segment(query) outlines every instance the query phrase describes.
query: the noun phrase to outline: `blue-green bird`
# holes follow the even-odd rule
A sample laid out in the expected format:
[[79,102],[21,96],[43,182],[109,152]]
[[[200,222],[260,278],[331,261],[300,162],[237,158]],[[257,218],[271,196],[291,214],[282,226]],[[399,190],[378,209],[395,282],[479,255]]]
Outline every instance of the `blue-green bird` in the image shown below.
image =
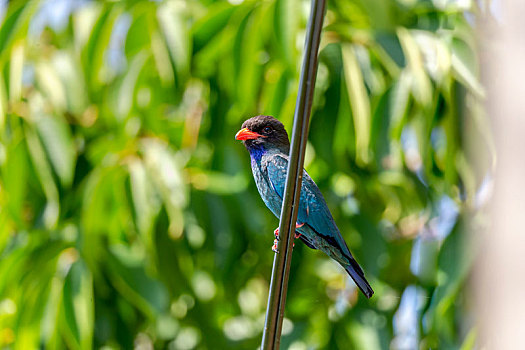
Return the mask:
[[[257,116],[247,120],[243,123],[242,128],[234,137],[238,140],[242,140],[251,157],[251,167],[257,188],[265,204],[278,219],[280,216],[289,158],[288,156],[290,147],[288,135],[282,123],[271,116]],[[304,170],[296,228],[296,238],[300,238],[308,247],[322,251],[340,264],[347,272],[366,297],[370,298],[374,292],[365,277],[362,269],[352,255],[335,223],[324,198],[317,186]]]

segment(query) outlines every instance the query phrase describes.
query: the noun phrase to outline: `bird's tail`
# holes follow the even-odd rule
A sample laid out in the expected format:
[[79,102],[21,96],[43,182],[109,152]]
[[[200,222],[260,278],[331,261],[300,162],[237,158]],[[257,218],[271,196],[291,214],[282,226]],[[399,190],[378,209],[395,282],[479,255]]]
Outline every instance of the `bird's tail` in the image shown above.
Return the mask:
[[350,264],[344,266],[346,271],[354,281],[358,287],[363,293],[368,299],[375,293],[366,279],[363,271],[355,259],[349,258]]

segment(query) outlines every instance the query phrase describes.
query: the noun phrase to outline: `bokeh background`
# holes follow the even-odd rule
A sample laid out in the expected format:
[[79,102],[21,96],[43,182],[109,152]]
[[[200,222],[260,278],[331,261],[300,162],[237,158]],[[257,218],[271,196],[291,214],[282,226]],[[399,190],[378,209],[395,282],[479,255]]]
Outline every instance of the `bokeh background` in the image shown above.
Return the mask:
[[[0,347],[10,349],[130,349],[254,349],[260,344],[273,256],[273,230],[279,224],[260,199],[252,179],[248,152],[233,137],[244,120],[259,113],[277,116],[291,131],[309,3],[305,0],[225,1],[194,0],[105,2],[62,0],[1,2],[0,55]],[[478,343],[474,305],[466,290],[476,250],[465,227],[483,228],[483,207],[490,195],[494,148],[482,105],[485,93],[479,81],[479,63],[475,33],[479,17],[498,12],[487,2],[443,0],[329,0],[325,22],[305,167],[320,187],[346,241],[363,267],[377,294],[367,301],[336,263],[298,242],[294,250],[282,342],[283,349],[474,349]],[[473,161],[470,153],[473,148],[486,156]]]

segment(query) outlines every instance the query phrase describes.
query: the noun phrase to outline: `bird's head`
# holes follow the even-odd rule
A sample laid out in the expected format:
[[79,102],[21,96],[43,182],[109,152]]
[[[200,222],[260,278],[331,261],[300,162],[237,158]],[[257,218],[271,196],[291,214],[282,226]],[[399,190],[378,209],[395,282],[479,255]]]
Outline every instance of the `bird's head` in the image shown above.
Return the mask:
[[262,152],[273,149],[277,149],[285,154],[289,153],[290,144],[288,135],[282,123],[278,120],[271,116],[255,116],[245,121],[242,125],[242,129],[236,133],[235,138],[242,141],[247,149],[253,154],[253,152],[262,151]]

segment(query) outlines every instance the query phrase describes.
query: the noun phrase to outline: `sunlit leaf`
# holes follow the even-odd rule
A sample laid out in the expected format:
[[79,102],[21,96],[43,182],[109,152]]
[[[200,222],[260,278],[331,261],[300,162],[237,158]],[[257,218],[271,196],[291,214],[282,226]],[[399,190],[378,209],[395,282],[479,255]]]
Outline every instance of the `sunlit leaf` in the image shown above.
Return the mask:
[[181,155],[176,155],[169,149],[167,145],[152,139],[143,140],[142,145],[145,156],[145,162],[149,175],[154,181],[157,190],[160,194],[163,200],[170,218],[170,233],[174,238],[179,237],[182,233],[184,222],[182,211],[187,202],[187,189],[184,183],[182,168],[184,161]]
[[149,247],[152,248],[152,232],[155,221],[155,218],[158,213],[160,205],[150,179],[143,164],[138,160],[134,160],[129,164],[130,172],[131,191],[135,210],[135,214],[139,231],[146,241]]
[[117,114],[121,120],[128,116],[133,106],[135,94],[137,90],[137,82],[140,74],[148,58],[148,53],[142,51],[136,55],[130,63],[130,67],[121,83],[121,85],[117,97]]
[[[77,57],[73,57],[72,55],[63,53],[54,55],[51,61],[53,68],[61,81],[61,86],[49,86],[47,82],[41,82],[51,88],[57,90],[54,92],[48,91],[52,96],[57,93],[64,93],[65,102],[66,101],[68,110],[76,116],[80,116],[85,110],[87,108],[88,100],[84,90],[85,86],[85,80]],[[58,102],[55,107],[60,109],[61,105]]]
[[369,150],[371,119],[370,103],[367,94],[362,74],[355,55],[354,48],[350,46],[343,46],[343,56],[345,79],[348,92],[348,96],[352,110],[352,114],[355,126],[356,160],[358,163],[365,164],[369,163]]
[[99,88],[106,76],[106,72],[102,71],[104,64],[104,54],[110,40],[114,23],[123,9],[119,6],[113,6],[109,8],[104,5],[93,26],[87,43],[82,52],[82,61],[84,69],[84,73],[88,80],[87,80],[89,88],[94,91]]
[[471,48],[464,42],[460,39],[452,39],[452,68],[459,81],[468,86],[471,91],[480,97],[484,97],[485,92],[479,81],[479,74],[475,55]]
[[22,73],[24,62],[24,52],[25,50],[24,43],[21,41],[13,45],[10,60],[9,83],[9,99],[11,103],[17,101],[21,98],[22,90]]
[[59,116],[42,115],[38,119],[36,126],[47,155],[54,169],[61,181],[63,185],[67,187],[71,185],[73,178],[75,166],[76,150],[68,124]]
[[189,72],[191,60],[191,43],[185,14],[186,10],[184,2],[167,2],[158,7],[157,14],[161,30],[165,40],[176,70],[178,79],[177,84],[182,86]]
[[44,210],[43,217],[45,226],[49,228],[54,228],[57,223],[59,215],[59,195],[57,187],[52,174],[51,167],[48,161],[42,144],[38,138],[37,132],[30,127],[26,127],[25,130],[26,139],[32,162],[36,170],[40,183],[42,189],[45,194],[48,201]]
[[397,33],[400,41],[407,61],[407,68],[411,77],[412,89],[412,93],[414,97],[423,107],[427,107],[430,105],[432,97],[432,87],[429,79],[425,72],[423,60],[420,50],[411,32],[404,28],[398,28]]
[[5,129],[5,125],[7,117],[8,103],[8,98],[5,84],[4,83],[4,79],[3,74],[0,73],[0,133],[3,133]]

